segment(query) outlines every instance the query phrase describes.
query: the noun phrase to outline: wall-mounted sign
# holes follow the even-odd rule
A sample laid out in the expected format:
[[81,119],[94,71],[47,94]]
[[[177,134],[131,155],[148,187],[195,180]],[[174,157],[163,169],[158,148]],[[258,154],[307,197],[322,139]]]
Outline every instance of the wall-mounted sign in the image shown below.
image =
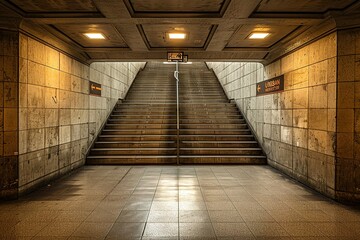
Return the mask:
[[275,93],[280,92],[284,90],[284,75],[283,75],[264,81],[256,84],[256,95],[258,96],[262,95]]
[[183,62],[184,58],[184,53],[182,52],[168,52],[167,55],[167,59],[168,61],[177,62],[175,61],[179,62]]
[[100,96],[101,96],[101,84],[100,84],[93,82],[90,81],[90,91],[89,91],[91,95]]

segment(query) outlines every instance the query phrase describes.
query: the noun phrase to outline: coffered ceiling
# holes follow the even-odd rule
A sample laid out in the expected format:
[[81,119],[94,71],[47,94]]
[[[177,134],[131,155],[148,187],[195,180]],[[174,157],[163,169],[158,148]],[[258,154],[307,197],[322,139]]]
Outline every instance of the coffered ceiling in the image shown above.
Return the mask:
[[[354,0],[243,0],[95,0],[0,0],[0,24],[6,22],[7,13],[11,12],[22,18],[27,22],[40,27],[73,47],[84,54],[89,61],[108,60],[137,60],[148,59],[165,60],[167,51],[183,51],[188,55],[190,60],[244,60],[263,61],[268,59],[271,52],[291,42],[296,42],[296,38],[300,35],[313,33],[319,26],[333,17],[359,12],[360,1]],[[89,39],[83,35],[88,32],[98,32],[104,35],[106,39]],[[250,34],[255,32],[266,32],[270,35],[264,39],[249,39]],[[185,39],[170,39],[168,33],[186,33]]]

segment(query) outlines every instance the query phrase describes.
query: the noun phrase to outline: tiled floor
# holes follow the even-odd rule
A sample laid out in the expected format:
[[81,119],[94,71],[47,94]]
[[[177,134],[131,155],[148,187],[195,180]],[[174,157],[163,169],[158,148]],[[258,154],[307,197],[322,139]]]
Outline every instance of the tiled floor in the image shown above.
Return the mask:
[[86,166],[77,172],[15,202],[0,203],[0,239],[278,239],[317,239],[360,239],[360,212],[356,208],[343,206],[315,193],[267,166],[149,166],[145,167],[107,166]]

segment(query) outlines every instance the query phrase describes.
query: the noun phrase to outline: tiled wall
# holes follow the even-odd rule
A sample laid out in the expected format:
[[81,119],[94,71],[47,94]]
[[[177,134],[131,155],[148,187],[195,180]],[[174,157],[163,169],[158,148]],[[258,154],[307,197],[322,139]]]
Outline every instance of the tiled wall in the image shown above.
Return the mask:
[[0,198],[17,197],[18,175],[18,158],[17,154],[18,150],[18,136],[17,132],[18,128],[18,111],[17,113],[18,103],[17,95],[18,87],[18,72],[16,71],[18,64],[18,33],[4,30],[0,30]]
[[336,176],[337,194],[339,199],[353,199],[360,200],[360,28],[355,29],[338,31],[338,76],[337,127],[337,167]]
[[[234,98],[239,107],[247,118],[267,154],[269,163],[301,181],[330,196],[335,196],[335,156],[336,108],[337,34],[333,33],[265,67],[258,63],[207,63],[213,69],[230,98]],[[278,76],[284,74],[285,79],[285,92],[256,97],[256,83]]]
[[[81,63],[58,51],[25,35],[20,34],[19,91],[19,182],[20,192],[25,191],[36,185],[84,164],[84,157],[89,145],[118,99],[124,96],[140,68],[144,67],[144,63],[94,63],[89,66]],[[89,96],[89,80],[102,84],[101,97]]]

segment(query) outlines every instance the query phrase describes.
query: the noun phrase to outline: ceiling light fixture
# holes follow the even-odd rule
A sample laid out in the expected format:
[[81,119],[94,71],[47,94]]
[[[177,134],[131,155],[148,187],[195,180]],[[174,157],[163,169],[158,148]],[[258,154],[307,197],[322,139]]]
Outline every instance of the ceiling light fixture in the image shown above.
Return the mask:
[[105,39],[105,36],[101,33],[84,33],[85,36],[90,39]]
[[186,38],[186,34],[184,33],[169,33],[168,36],[169,34],[169,39],[184,39]]
[[264,39],[270,35],[270,33],[254,32],[253,34],[252,32],[248,38],[251,39]]

